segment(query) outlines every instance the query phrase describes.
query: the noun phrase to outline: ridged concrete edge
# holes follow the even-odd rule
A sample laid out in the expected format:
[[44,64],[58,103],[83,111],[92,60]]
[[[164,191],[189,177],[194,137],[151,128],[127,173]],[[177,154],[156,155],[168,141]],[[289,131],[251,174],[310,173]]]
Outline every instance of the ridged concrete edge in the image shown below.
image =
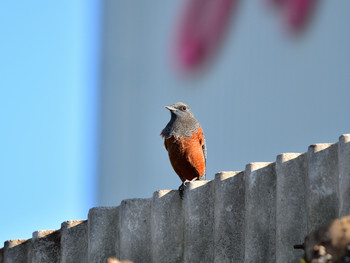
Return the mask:
[[30,248],[28,252],[29,254],[28,258],[32,260],[32,262],[60,262],[60,246],[61,230],[39,230],[34,232],[32,236]]
[[22,239],[17,239],[15,240],[9,240],[4,243],[4,262],[9,263],[23,263],[27,262],[27,256],[28,244],[30,240]]
[[184,224],[185,228],[184,233],[184,262],[213,262],[214,256],[214,242],[213,238],[214,218],[214,204],[213,181],[195,181],[188,183],[188,186],[185,190],[183,203],[184,209]]
[[345,134],[339,137],[339,143],[338,152],[339,160],[338,158],[339,164],[339,202],[339,216],[344,216],[350,214],[350,204],[349,200],[350,194],[350,141],[350,134]]
[[245,220],[245,198],[244,175],[244,171],[235,171],[233,172],[221,172],[216,174],[214,182],[215,192],[214,219],[214,262],[220,263],[221,262],[233,262],[240,263],[244,261],[244,244],[245,238],[244,234]]
[[151,220],[152,252],[152,262],[183,262],[184,246],[183,247],[184,239],[184,222],[182,202],[178,191],[174,190],[160,190],[153,193]]
[[119,207],[97,207],[89,209],[88,220],[88,263],[105,263],[107,258],[112,257],[119,258],[120,254],[119,233]]
[[133,262],[152,262],[151,253],[151,203],[152,199],[129,199],[121,201],[120,210],[120,260],[129,260]]
[[66,221],[61,224],[61,238],[60,242],[61,252],[61,262],[65,263],[88,262],[88,227],[87,220],[72,220],[70,221]]
[[[248,164],[245,171],[245,254],[245,258],[244,262],[275,262],[275,238],[276,198],[276,182],[275,163],[263,162],[257,162]],[[270,189],[267,192],[266,189]]]
[[324,143],[322,144],[316,144],[309,146],[307,154],[308,158],[308,167],[307,192],[307,221],[308,233],[314,230],[319,226],[327,224],[332,220],[338,217],[339,211],[339,183],[338,178],[339,174],[338,169],[338,143]]
[[307,153],[284,153],[277,156],[276,161],[276,177],[277,181],[276,188],[276,262],[284,262],[289,263],[298,262],[303,255],[303,251],[294,251],[293,246],[303,240],[307,231],[307,217],[306,194],[307,166]]

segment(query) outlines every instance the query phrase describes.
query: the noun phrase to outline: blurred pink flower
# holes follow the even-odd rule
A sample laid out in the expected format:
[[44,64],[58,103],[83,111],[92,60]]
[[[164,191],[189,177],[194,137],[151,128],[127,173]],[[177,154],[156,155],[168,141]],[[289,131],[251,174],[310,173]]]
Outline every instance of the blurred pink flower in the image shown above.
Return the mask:
[[314,0],[290,0],[286,1],[286,10],[285,8],[286,16],[286,20],[288,27],[294,31],[298,31],[302,30],[311,15],[311,12],[315,2]]
[[175,56],[176,64],[181,67],[179,68],[188,72],[198,68],[211,57],[213,53],[219,49],[219,47],[229,23],[233,8],[237,0],[186,0],[184,4],[184,8],[180,17],[180,21],[175,42]]
[[267,0],[269,4],[272,4],[279,8],[280,6],[282,9],[283,15],[287,28],[293,32],[299,32],[305,27],[307,22],[311,15],[312,10],[315,4],[315,0]]
[[[196,70],[211,58],[215,52],[217,52],[223,39],[233,13],[237,4],[238,0],[184,0],[184,4],[177,30],[175,42],[175,61],[178,67],[187,73]],[[288,28],[294,32],[298,32],[302,30],[311,14],[315,0],[264,0],[270,4],[280,8],[283,13]]]

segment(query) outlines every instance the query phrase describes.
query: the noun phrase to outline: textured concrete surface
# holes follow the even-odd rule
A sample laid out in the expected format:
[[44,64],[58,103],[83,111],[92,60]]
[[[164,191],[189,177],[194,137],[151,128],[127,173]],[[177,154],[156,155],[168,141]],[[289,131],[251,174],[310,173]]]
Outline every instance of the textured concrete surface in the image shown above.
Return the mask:
[[184,227],[184,222],[182,206],[182,202],[178,191],[170,190],[161,190],[154,193],[153,197],[152,206],[152,262],[183,262],[183,257]]
[[[219,172],[212,181],[198,181],[190,182],[184,192],[184,198],[180,199],[178,191],[172,190],[157,190],[150,199],[133,199],[125,200],[117,207],[98,207],[90,209],[87,220],[64,221],[59,230],[43,230],[34,232],[31,240],[8,240],[0,251],[0,263],[81,262],[97,263],[114,262],[272,262],[298,262],[302,252],[293,249],[293,245],[303,243],[304,237],[314,229],[318,229],[316,233],[326,233],[327,228],[318,228],[325,223],[328,223],[340,215],[349,214],[350,178],[350,134],[340,136],[338,144],[312,144],[306,153],[285,153],[278,156],[275,163],[249,163],[243,172]],[[330,233],[338,243],[347,249],[348,244],[343,245],[342,240],[350,240],[350,218],[342,221]],[[315,238],[322,237],[316,234]]]
[[62,222],[61,229],[61,263],[69,263],[84,262],[88,262],[88,237],[87,233],[88,227],[87,220],[74,220],[70,221]]
[[151,204],[152,199],[131,199],[127,200],[123,200],[120,206],[120,260],[129,260],[133,262],[152,262],[151,251]]
[[30,257],[33,263],[45,263],[49,262],[51,263],[60,262],[60,241],[61,235],[60,231],[50,230],[40,230],[33,233],[32,240],[30,248]]
[[119,207],[98,207],[90,209],[88,216],[88,263],[105,263],[107,258],[111,257],[115,257],[119,258]]
[[309,146],[308,152],[308,188],[306,192],[307,193],[308,215],[308,233],[323,225],[330,223],[330,221],[338,217],[339,205],[339,184],[338,177],[339,179],[338,166],[338,144],[317,144]]
[[4,247],[4,256],[6,260],[4,261],[7,263],[23,263],[27,262],[27,255],[28,245],[29,241],[25,239],[19,239],[15,240],[10,240],[5,242]]
[[303,255],[302,251],[296,251],[292,249],[295,244],[299,244],[303,239],[307,231],[307,217],[306,194],[306,186],[305,182],[307,178],[307,155],[298,153],[283,153],[285,154],[278,155],[276,161],[276,178],[277,182],[276,187],[276,262],[282,262],[291,263],[298,262]]
[[275,225],[276,203],[276,182],[275,163],[260,163],[251,163],[246,166],[245,175],[245,262],[253,263],[260,262],[276,262],[275,257]]
[[214,222],[214,204],[213,181],[196,181],[188,183],[188,188],[185,189],[183,204],[184,206],[184,222],[185,226],[184,235],[184,262],[213,262],[214,258],[214,240],[213,236]]
[[244,242],[245,210],[245,197],[244,176],[244,172],[220,172],[215,175],[215,195],[214,218],[214,262],[235,262],[239,263],[244,261]]
[[339,139],[338,153],[339,163],[339,202],[339,216],[344,216],[350,214],[350,204],[349,200],[350,196],[350,134],[345,134],[347,135],[342,135]]

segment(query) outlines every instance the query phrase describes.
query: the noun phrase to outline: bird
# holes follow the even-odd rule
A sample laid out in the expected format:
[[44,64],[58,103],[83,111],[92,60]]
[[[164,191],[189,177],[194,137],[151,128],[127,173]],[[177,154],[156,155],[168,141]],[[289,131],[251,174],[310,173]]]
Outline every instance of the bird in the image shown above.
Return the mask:
[[336,219],[326,225],[323,225],[313,231],[306,236],[303,244],[294,245],[294,249],[304,249],[304,257],[301,261],[306,263],[307,262],[317,263],[334,262],[340,263],[343,262],[350,262],[350,215],[349,215]]
[[171,118],[166,127],[162,130],[160,135],[164,138],[164,145],[168,153],[170,162],[174,170],[181,180],[182,182],[179,188],[180,197],[183,198],[183,192],[188,182],[198,180],[205,180],[206,176],[206,170],[207,150],[205,138],[201,127],[188,105],[182,102],[178,102],[169,106],[164,107],[169,110],[171,114]]

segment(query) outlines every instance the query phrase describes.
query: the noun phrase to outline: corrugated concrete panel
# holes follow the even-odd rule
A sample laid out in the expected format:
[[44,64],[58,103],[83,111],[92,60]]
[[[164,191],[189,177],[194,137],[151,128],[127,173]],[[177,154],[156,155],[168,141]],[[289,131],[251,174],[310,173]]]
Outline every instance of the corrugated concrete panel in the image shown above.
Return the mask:
[[214,198],[215,200],[213,185],[213,181],[195,181],[187,184],[184,194],[184,219],[185,223],[184,242],[184,262],[213,262],[214,258],[214,231]]
[[219,172],[213,181],[196,181],[188,183],[182,200],[179,196],[179,192],[172,190],[162,190],[155,192],[152,199],[132,199],[123,201],[119,207],[97,207],[89,211],[88,221],[80,220],[63,222],[60,230],[35,231],[31,240],[12,240],[5,242],[5,247],[0,250],[0,263],[23,262],[35,263],[39,262],[101,262],[125,260],[132,262],[276,262],[297,262],[301,255],[300,251],[293,250],[293,245],[302,243],[306,234],[340,215],[349,214],[350,178],[350,134],[340,136],[338,144],[318,144],[310,146],[306,154],[287,153],[279,155],[275,163],[252,163],[247,165],[244,172]]
[[268,262],[276,262],[275,253],[275,225],[276,203],[276,182],[275,163],[251,163],[246,166],[245,175],[245,205],[246,211],[245,218],[246,222],[245,229],[245,263]]
[[28,240],[24,239],[17,239],[15,240],[10,240],[5,242],[4,247],[4,259],[5,257],[4,263],[26,263],[27,261]]
[[184,230],[184,223],[182,205],[183,200],[180,198],[179,191],[169,190],[161,190],[154,193],[153,197],[152,206],[152,262],[183,262],[183,252]]
[[344,216],[350,214],[350,204],[349,200],[350,196],[350,134],[343,134],[339,139],[338,153],[339,155],[339,205],[340,203],[339,212],[339,216]]
[[291,263],[298,262],[303,255],[303,251],[292,249],[295,244],[302,243],[307,232],[307,217],[306,194],[307,166],[307,155],[298,153],[285,153],[277,156],[276,165],[276,181],[277,179],[276,190],[276,262],[282,262]]
[[308,217],[308,225],[307,223],[308,233],[338,217],[339,205],[339,184],[338,177],[339,179],[338,170],[338,144],[316,144],[309,146],[308,152],[308,181],[307,179],[308,186],[307,195]]
[[215,187],[214,226],[214,241],[215,247],[214,256],[214,262],[235,262],[240,263],[244,261],[244,242],[245,202],[245,195],[244,172],[220,172],[215,175]]
[[152,199],[131,199],[127,200],[123,200],[120,206],[120,260],[129,260],[135,263],[141,263],[152,262],[151,253],[152,246],[151,241],[151,205]]
[[61,235],[60,231],[52,230],[40,230],[33,233],[31,246],[30,257],[27,261],[34,263],[46,263],[48,262],[53,263],[60,262],[60,239]]
[[119,215],[119,207],[97,207],[90,209],[88,217],[88,263],[105,263],[109,257],[114,257],[119,258]]
[[66,221],[62,223],[61,228],[61,263],[71,263],[84,262],[88,262],[88,238],[87,231],[88,229],[87,220],[74,220],[70,221]]

